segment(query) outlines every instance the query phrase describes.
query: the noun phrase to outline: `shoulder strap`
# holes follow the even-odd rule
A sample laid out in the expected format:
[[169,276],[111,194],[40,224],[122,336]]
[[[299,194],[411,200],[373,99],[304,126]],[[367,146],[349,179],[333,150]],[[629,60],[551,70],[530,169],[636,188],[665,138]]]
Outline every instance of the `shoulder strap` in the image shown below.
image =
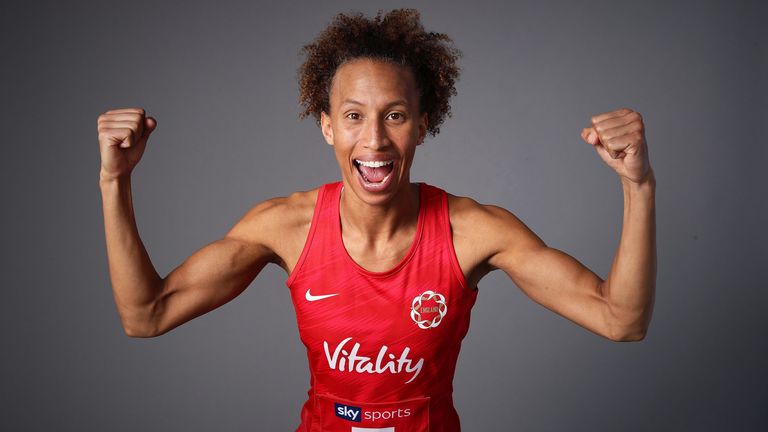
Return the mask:
[[300,272],[305,262],[310,251],[317,232],[321,230],[321,226],[326,225],[326,223],[333,198],[333,193],[339,190],[341,182],[325,183],[320,187],[314,209],[309,231],[299,258],[292,272],[284,283],[290,288],[296,277]]

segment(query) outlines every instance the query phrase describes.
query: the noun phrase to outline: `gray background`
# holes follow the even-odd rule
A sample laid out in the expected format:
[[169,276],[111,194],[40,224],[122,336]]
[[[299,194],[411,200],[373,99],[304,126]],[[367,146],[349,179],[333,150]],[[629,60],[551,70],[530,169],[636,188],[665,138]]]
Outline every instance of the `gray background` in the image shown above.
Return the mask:
[[0,430],[199,431],[293,430],[310,381],[282,269],[270,265],[239,298],[156,339],[132,339],[123,335],[108,278],[98,177],[97,116],[111,107],[142,106],[160,123],[133,177],[133,197],[141,236],[158,271],[164,276],[197,249],[222,236],[255,202],[339,179],[336,161],[312,120],[298,121],[296,74],[300,50],[340,11],[418,6],[427,29],[448,33],[464,53],[453,118],[417,152],[411,178],[512,210],[551,246],[567,252],[605,278],[619,240],[623,206],[619,179],[578,136],[591,115],[626,105],[643,113],[646,122],[651,161],[657,175],[658,281],[655,315],[646,339],[638,343],[612,343],[533,303],[501,271],[484,278],[455,376],[455,400],[465,430],[564,431],[754,431],[766,429],[768,392],[766,334],[766,181],[766,3],[750,2],[416,2],[380,3],[301,1],[271,3],[138,2],[3,2],[0,11],[2,158],[2,272]]

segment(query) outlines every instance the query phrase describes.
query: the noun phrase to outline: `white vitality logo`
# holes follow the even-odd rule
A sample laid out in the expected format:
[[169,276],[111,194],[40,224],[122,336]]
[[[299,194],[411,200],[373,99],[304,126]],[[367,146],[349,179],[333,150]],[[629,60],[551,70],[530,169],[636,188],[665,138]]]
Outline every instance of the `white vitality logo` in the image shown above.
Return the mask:
[[409,373],[413,373],[412,377],[405,383],[409,383],[415,379],[422,370],[424,359],[420,359],[414,364],[413,360],[409,358],[410,348],[406,346],[398,358],[395,354],[388,352],[388,347],[385,345],[381,347],[374,361],[371,357],[358,355],[361,346],[359,342],[355,343],[348,352],[345,348],[346,344],[353,338],[349,337],[340,342],[331,354],[328,342],[324,340],[324,348],[329,367],[334,370],[362,373],[375,373],[379,374],[386,373],[398,374],[404,372]]

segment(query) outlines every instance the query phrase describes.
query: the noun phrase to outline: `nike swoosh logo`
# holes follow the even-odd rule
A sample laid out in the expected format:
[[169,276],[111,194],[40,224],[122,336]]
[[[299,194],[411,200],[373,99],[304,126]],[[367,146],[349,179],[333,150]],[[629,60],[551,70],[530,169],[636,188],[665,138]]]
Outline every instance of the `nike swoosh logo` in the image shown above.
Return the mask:
[[310,289],[309,288],[306,292],[305,296],[306,300],[311,301],[316,301],[324,299],[338,295],[338,293],[322,295],[316,295],[318,296],[313,295],[310,293]]

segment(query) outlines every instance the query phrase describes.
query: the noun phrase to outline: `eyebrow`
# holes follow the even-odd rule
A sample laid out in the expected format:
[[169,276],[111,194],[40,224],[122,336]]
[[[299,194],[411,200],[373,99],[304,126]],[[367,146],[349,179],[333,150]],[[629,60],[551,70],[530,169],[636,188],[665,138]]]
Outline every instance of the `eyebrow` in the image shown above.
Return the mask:
[[[408,106],[408,104],[406,100],[402,99],[398,99],[390,102],[384,107],[387,108],[397,105],[401,105]],[[349,104],[359,105],[363,106],[364,104],[362,102],[352,99],[349,98],[342,101],[342,105]]]

